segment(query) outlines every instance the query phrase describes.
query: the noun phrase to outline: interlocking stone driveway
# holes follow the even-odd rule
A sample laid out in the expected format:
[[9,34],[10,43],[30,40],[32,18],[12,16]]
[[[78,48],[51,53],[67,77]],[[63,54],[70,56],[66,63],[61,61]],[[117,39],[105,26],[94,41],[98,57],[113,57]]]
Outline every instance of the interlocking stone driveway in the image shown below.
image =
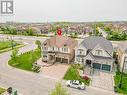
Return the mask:
[[41,61],[40,60],[39,64],[42,65],[40,64],[45,65],[47,64],[47,67],[42,67],[41,70],[40,74],[44,75],[45,76],[58,79],[62,79],[64,76],[70,65],[66,64],[56,63],[54,65],[48,66],[50,64],[45,63]]
[[92,79],[91,86],[104,89],[107,90],[113,91],[113,80],[114,82],[112,75],[113,77],[112,73],[103,72],[99,71],[94,71],[94,73],[92,77]]

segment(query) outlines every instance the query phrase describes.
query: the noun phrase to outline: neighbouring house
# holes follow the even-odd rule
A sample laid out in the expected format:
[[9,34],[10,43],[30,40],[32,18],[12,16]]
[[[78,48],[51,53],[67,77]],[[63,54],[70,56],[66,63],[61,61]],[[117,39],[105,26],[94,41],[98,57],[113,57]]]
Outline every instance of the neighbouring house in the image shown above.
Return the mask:
[[103,37],[97,36],[92,36],[88,37],[84,38],[84,39],[75,49],[75,62],[79,64],[83,64],[88,67],[104,71],[112,71],[114,66],[113,51],[113,47],[111,42],[107,40]]
[[60,62],[61,63],[70,63],[74,58],[75,52],[74,48],[76,47],[77,43],[77,41],[72,38],[65,36],[61,36],[55,35],[57,36],[52,37],[49,39],[45,40],[43,44],[42,45],[42,52],[43,56],[42,60],[47,62],[50,63]]
[[118,46],[117,51],[118,61],[120,68],[121,72],[123,67],[124,72],[126,72],[127,74],[127,42],[122,42],[124,43],[120,43]]

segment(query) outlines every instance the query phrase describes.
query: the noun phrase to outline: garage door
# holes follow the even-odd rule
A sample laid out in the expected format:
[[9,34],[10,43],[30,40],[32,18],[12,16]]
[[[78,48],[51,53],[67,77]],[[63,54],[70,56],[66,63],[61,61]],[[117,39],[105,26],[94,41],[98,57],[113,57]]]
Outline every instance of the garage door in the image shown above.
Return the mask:
[[111,70],[111,66],[109,65],[103,64],[102,66],[102,70],[109,71]]
[[93,68],[96,69],[101,69],[101,64],[97,63],[93,63]]
[[62,58],[62,63],[68,63],[68,59],[66,59]]
[[56,61],[57,62],[61,62],[61,58],[58,58],[57,56]]

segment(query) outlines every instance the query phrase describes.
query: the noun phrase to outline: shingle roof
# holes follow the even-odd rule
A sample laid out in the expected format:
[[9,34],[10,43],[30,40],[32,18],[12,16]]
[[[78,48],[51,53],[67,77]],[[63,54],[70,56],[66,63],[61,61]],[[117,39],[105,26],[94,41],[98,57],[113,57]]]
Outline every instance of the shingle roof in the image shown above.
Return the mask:
[[95,46],[99,44],[101,46],[109,53],[112,53],[113,52],[113,48],[112,43],[103,37],[99,36],[92,36],[88,37],[84,38],[84,39],[81,43],[82,45],[88,49],[94,49]]
[[65,36],[61,36],[55,35],[57,36],[52,37],[49,39],[46,40],[46,42],[45,40],[43,44],[47,44],[46,45],[51,47],[55,46],[60,48],[61,47],[65,46],[69,47],[73,47],[73,48],[77,45],[77,41],[72,38]]

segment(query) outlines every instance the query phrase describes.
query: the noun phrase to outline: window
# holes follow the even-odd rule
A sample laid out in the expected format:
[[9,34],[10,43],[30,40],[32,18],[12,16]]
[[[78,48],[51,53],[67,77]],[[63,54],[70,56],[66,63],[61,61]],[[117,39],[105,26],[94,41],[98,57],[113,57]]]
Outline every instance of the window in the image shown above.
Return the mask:
[[68,48],[62,48],[63,53],[64,52],[68,52]]
[[53,46],[52,48],[53,52],[55,50]]
[[56,49],[59,51],[59,48]]
[[80,62],[80,58],[75,59],[78,61],[76,62]]
[[79,55],[82,55],[83,54],[83,50],[79,49],[78,52]]
[[47,47],[43,47],[44,52],[45,51],[49,49]]
[[96,50],[96,51],[95,55],[102,56],[102,50]]
[[84,60],[82,57],[82,62],[83,64]]
[[47,58],[47,55],[43,55],[43,57]]

